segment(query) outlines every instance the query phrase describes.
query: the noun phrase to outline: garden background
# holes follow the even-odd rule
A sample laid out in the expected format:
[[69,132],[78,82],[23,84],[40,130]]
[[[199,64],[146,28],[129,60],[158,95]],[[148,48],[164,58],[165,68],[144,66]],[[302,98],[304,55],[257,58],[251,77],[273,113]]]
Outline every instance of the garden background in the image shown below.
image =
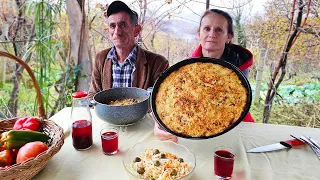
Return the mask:
[[[319,15],[320,7],[318,0],[271,0],[265,1],[259,13],[251,11],[257,3],[253,0],[231,0],[229,1],[214,1],[210,2],[210,8],[219,8],[227,11],[233,16],[236,35],[233,42],[248,48],[254,55],[254,63],[251,68],[249,80],[253,91],[254,99],[250,111],[257,122],[313,127],[320,127],[320,60],[320,19]],[[91,69],[95,54],[105,48],[113,46],[108,37],[105,15],[108,5],[113,1],[79,0],[3,0],[0,3],[0,50],[13,54],[22,59],[33,69],[39,83],[44,100],[45,107],[48,118],[71,103],[71,93],[78,89],[88,90],[89,86]],[[139,13],[139,21],[143,27],[143,31],[137,40],[138,44],[151,51],[161,54],[167,58],[172,65],[188,57],[197,45],[196,35],[200,16],[205,11],[194,7],[205,6],[206,2],[199,0],[128,0],[124,1]],[[37,105],[34,88],[29,76],[20,65],[0,56],[0,119],[28,115],[37,115]],[[273,98],[269,99],[268,91],[276,90]],[[266,118],[266,107],[270,107],[270,116]],[[290,45],[290,36],[294,40]],[[280,80],[277,88],[276,81]]]

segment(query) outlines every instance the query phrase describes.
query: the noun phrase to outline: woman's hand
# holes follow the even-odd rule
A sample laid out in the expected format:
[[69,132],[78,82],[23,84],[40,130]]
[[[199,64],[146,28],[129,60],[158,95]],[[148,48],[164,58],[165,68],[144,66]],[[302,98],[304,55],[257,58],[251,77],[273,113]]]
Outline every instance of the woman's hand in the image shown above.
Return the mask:
[[161,140],[170,140],[174,142],[177,142],[178,140],[177,136],[173,135],[169,133],[164,130],[163,131],[157,123],[155,123],[154,129],[154,133],[157,138]]
[[178,140],[177,136],[173,135],[162,129],[155,119],[154,115],[153,114],[152,112],[151,115],[151,116],[155,123],[154,128],[154,134],[158,139],[163,140],[170,140],[174,142],[177,142]]

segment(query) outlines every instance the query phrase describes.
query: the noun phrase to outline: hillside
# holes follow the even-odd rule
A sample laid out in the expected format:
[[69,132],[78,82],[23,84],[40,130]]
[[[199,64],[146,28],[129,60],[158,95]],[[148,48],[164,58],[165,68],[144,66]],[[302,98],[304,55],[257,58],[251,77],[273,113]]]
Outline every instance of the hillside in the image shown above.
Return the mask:
[[190,42],[197,41],[196,30],[197,32],[198,25],[195,23],[190,22],[183,20],[179,20],[173,19],[175,20],[167,20],[163,21],[159,29],[162,31],[174,36],[180,37],[187,40],[190,40]]

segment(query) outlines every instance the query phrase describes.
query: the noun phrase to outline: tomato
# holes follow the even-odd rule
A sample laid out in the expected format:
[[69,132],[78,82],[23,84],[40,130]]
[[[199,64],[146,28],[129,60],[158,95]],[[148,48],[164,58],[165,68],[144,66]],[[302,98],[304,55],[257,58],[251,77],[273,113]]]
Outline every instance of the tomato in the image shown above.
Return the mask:
[[5,151],[1,151],[0,154],[0,164],[1,168],[3,166],[11,165],[13,163],[14,159],[14,153],[10,150],[3,150]]
[[2,151],[6,150],[4,143],[1,147],[0,145],[0,151]]
[[31,142],[26,144],[19,149],[17,156],[16,162],[19,163],[23,162],[31,158],[35,157],[41,153],[47,150],[48,148],[48,147],[45,143],[38,141],[34,141],[36,142]]

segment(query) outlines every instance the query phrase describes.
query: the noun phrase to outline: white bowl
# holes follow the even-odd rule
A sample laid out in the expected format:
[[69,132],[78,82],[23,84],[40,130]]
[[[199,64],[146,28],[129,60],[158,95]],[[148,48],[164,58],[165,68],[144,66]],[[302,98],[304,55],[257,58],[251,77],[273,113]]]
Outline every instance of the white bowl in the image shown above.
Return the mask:
[[135,158],[140,156],[144,153],[145,149],[151,148],[158,149],[161,151],[164,151],[169,152],[179,157],[179,158],[183,158],[184,162],[188,163],[192,168],[192,170],[185,176],[179,179],[180,180],[187,180],[191,177],[194,170],[196,166],[196,159],[193,153],[186,148],[185,146],[175,143],[171,141],[164,141],[155,140],[147,142],[142,142],[135,144],[132,148],[128,149],[123,158],[123,164],[127,172],[130,179],[133,180],[140,180],[144,179],[136,176],[134,171],[130,166]]

